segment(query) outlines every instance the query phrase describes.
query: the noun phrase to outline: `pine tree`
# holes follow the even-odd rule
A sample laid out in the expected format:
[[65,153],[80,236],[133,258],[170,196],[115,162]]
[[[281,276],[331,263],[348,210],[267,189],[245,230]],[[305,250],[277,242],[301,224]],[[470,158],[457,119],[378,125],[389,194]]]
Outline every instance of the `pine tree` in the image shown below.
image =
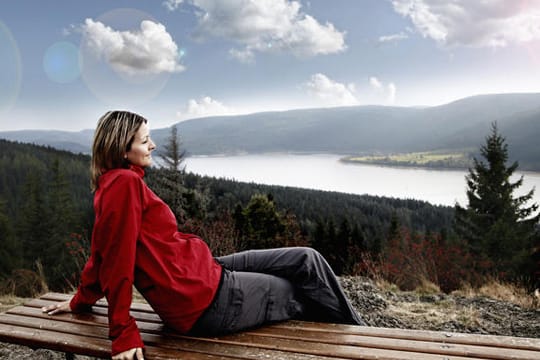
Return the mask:
[[7,275],[19,265],[21,254],[17,243],[13,235],[13,232],[10,221],[5,212],[5,202],[0,198],[0,258],[3,261],[0,261],[0,277],[3,275]]
[[350,257],[349,249],[351,245],[351,229],[348,221],[345,217],[341,222],[338,230],[336,234],[336,240],[333,246],[335,254],[335,260],[333,266],[333,270],[339,275],[343,274],[349,261],[349,255]]
[[259,194],[254,194],[251,198],[248,204],[243,210],[244,228],[241,232],[243,235],[242,247],[245,249],[260,248],[271,248],[281,246],[279,237],[286,228],[281,215],[278,211],[274,202],[271,196]]
[[74,267],[75,262],[66,245],[71,239],[70,235],[74,233],[76,229],[76,221],[81,215],[76,214],[73,199],[69,190],[70,184],[66,179],[63,169],[60,165],[60,161],[57,157],[54,161],[51,168],[52,178],[49,184],[48,203],[48,207],[50,215],[50,237],[44,240],[45,246],[42,250],[42,263],[48,284],[51,288],[61,290],[66,287],[66,278],[73,272],[77,270]]
[[172,125],[171,129],[171,133],[166,144],[164,146],[165,152],[161,156],[167,168],[171,170],[178,170],[182,175],[186,168],[181,166],[185,158],[185,151],[181,149],[182,144],[179,136],[177,132],[177,127]]
[[45,195],[43,190],[42,173],[36,171],[28,174],[24,187],[23,195],[24,201],[17,228],[17,237],[21,239],[23,260],[23,267],[31,269],[35,268],[35,263],[43,261],[43,250],[51,234],[50,227],[50,215],[47,207],[45,203]]
[[526,205],[533,198],[534,188],[522,196],[514,196],[514,192],[523,184],[523,176],[516,181],[512,182],[511,177],[518,167],[518,161],[507,167],[508,155],[508,146],[504,137],[500,134],[496,123],[492,123],[490,135],[486,139],[486,143],[481,147],[480,152],[485,161],[474,159],[474,164],[466,177],[468,205],[465,209],[456,203],[456,231],[468,244],[471,252],[479,260],[484,260],[491,264],[502,275],[517,275],[525,269],[530,259],[529,255],[532,249],[533,244],[538,235],[537,227],[540,215],[534,213],[538,210],[538,204]]
[[158,185],[155,189],[158,194],[169,206],[175,215],[179,225],[185,222],[186,216],[187,200],[193,198],[193,196],[189,196],[184,185],[184,176],[185,168],[181,166],[186,154],[181,148],[181,142],[178,135],[176,126],[172,126],[170,136],[167,143],[164,146],[165,152],[161,154],[165,167],[161,172],[162,176],[158,178]]

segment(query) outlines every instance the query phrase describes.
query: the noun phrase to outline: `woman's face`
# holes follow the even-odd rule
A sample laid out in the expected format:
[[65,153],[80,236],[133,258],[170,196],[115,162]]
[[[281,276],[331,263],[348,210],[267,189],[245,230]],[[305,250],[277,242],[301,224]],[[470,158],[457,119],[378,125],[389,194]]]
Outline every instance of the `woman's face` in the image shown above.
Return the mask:
[[151,153],[156,147],[150,137],[149,128],[147,124],[143,123],[135,135],[133,141],[131,145],[131,149],[126,153],[126,157],[131,164],[143,167],[151,166],[152,160]]

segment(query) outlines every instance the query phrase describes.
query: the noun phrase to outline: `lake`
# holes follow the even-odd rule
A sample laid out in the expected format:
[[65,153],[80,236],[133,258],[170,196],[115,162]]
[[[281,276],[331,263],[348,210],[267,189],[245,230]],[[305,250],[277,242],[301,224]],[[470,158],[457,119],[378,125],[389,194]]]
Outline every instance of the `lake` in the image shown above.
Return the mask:
[[[419,168],[397,167],[344,163],[339,161],[340,156],[323,154],[311,155],[276,154],[264,154],[260,155],[226,156],[206,156],[190,157],[185,160],[186,171],[198,174],[264,184],[290,186],[312,189],[333,191],[356,194],[365,194],[398,198],[424,200],[433,204],[453,206],[457,200],[464,207],[467,203],[465,192],[465,180],[466,170],[436,170]],[[522,194],[536,186],[534,201],[540,204],[540,172],[522,172],[512,178],[514,182],[520,174],[524,174],[524,184],[515,194]]]

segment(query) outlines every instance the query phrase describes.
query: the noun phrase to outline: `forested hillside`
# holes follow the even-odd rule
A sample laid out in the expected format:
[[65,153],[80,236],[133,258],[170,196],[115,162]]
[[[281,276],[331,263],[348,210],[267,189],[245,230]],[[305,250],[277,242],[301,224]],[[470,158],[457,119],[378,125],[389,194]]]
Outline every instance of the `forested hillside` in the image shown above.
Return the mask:
[[[291,245],[312,245],[324,252],[340,273],[353,271],[363,252],[377,254],[384,248],[390,232],[403,226],[418,234],[442,233],[449,237],[453,216],[453,208],[433,206],[425,202],[353,195],[275,186],[266,186],[198,176],[193,174],[183,174],[181,181],[183,190],[177,193],[183,200],[179,212],[180,228],[185,231],[195,231],[205,238],[218,254],[246,248]],[[0,275],[7,279],[15,273],[20,275],[20,269],[27,269],[36,273],[41,271],[36,261],[40,262],[45,277],[52,288],[62,289],[76,283],[78,271],[87,254],[93,218],[92,197],[89,188],[89,157],[45,147],[0,140],[0,251],[2,255]],[[167,170],[152,168],[147,173],[147,183],[166,200],[172,199],[166,193],[177,185],[164,182],[168,175]],[[355,249],[350,258],[342,259],[348,248]]]
[[[89,178],[89,157],[45,147],[11,142],[0,140],[0,276],[15,279],[23,279],[34,287],[40,284],[38,273],[42,274],[53,287],[60,284],[64,287],[77,282],[77,274],[87,248],[88,232],[92,225],[91,196],[88,190]],[[16,285],[11,281],[1,281],[5,292]]]

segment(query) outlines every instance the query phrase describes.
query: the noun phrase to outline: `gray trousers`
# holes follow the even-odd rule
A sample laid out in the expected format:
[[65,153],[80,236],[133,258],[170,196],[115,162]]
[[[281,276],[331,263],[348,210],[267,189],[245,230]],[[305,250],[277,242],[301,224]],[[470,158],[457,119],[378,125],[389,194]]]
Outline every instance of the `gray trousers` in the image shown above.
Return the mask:
[[223,279],[219,290],[213,302],[198,320],[190,332],[195,335],[215,335],[231,333],[259,326],[268,323],[292,319],[298,319],[359,325],[365,325],[346,297],[334,273],[322,255],[312,248],[301,247],[260,250],[251,250],[215,258],[223,267]]

